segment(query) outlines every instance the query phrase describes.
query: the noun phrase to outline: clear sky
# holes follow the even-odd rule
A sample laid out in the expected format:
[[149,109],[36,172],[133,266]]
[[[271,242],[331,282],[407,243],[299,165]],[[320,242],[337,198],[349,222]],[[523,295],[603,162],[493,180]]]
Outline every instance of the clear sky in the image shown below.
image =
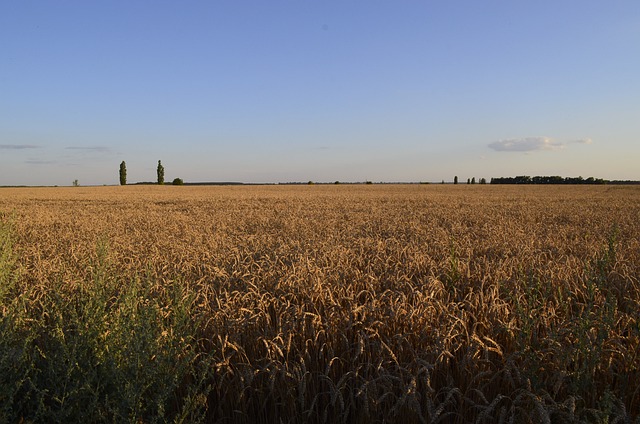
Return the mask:
[[119,163],[126,160],[129,182],[155,181],[157,160],[162,160],[167,180],[264,182],[315,181],[430,181],[520,175],[591,176],[610,179],[640,179],[640,1],[565,0],[432,0],[88,1],[19,1],[0,1],[0,185],[70,185],[75,178],[82,184],[117,184]]

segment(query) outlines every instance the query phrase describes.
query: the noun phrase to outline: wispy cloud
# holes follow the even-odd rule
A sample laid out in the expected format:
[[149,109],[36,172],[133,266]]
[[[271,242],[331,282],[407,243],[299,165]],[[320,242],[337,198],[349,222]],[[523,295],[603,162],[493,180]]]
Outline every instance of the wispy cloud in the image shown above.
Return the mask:
[[58,161],[48,160],[44,160],[30,159],[25,161],[26,164],[35,165],[45,165],[56,164],[57,162]]
[[25,144],[0,144],[0,149],[14,150],[35,149],[39,148],[41,147],[37,145]]
[[86,152],[92,152],[107,153],[111,151],[112,150],[108,147],[104,146],[70,146],[65,148],[67,149],[65,150],[74,150]]

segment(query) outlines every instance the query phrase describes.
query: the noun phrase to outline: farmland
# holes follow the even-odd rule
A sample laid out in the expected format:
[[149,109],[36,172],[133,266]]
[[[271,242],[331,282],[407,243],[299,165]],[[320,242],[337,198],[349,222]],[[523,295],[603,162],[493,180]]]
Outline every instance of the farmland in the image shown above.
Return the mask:
[[624,186],[319,185],[196,187],[146,186],[0,189],[0,421],[271,422],[613,422],[634,422],[640,415],[640,188]]

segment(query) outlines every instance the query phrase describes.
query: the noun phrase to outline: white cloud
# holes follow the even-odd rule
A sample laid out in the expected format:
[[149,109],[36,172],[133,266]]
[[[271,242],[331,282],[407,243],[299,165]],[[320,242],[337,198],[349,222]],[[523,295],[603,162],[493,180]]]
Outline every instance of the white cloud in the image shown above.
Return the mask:
[[488,147],[496,151],[515,152],[524,152],[525,154],[536,151],[545,150],[559,150],[564,148],[570,144],[580,144],[589,145],[593,143],[592,139],[588,138],[577,139],[564,142],[555,140],[549,137],[543,137],[528,137],[516,139],[506,139],[497,141],[489,144]]
[[563,143],[555,141],[548,137],[525,137],[527,138],[513,139],[507,139],[494,142],[487,145],[492,149],[497,151],[528,152],[542,150],[556,150],[564,147]]

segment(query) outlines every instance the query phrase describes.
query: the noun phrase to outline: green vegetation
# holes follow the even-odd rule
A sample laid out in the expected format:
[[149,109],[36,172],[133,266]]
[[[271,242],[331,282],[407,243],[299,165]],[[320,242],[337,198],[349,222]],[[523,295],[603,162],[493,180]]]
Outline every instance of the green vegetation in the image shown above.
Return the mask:
[[126,185],[127,181],[127,174],[126,165],[125,161],[122,161],[120,165],[119,172],[119,177],[120,185]]
[[203,418],[210,387],[207,382],[213,369],[209,356],[204,355],[196,338],[203,324],[192,312],[193,293],[186,293],[187,286],[179,282],[162,286],[150,275],[123,282],[109,270],[106,245],[99,245],[91,269],[91,280],[80,286],[70,285],[61,280],[34,283],[21,271],[11,250],[11,233],[5,224],[0,230],[0,410],[0,422],[192,422]]
[[184,185],[184,181],[180,178],[176,178],[172,181],[172,185]]
[[157,171],[157,184],[162,185],[164,184],[164,179],[165,171],[163,165],[162,165],[160,160],[158,160]]

